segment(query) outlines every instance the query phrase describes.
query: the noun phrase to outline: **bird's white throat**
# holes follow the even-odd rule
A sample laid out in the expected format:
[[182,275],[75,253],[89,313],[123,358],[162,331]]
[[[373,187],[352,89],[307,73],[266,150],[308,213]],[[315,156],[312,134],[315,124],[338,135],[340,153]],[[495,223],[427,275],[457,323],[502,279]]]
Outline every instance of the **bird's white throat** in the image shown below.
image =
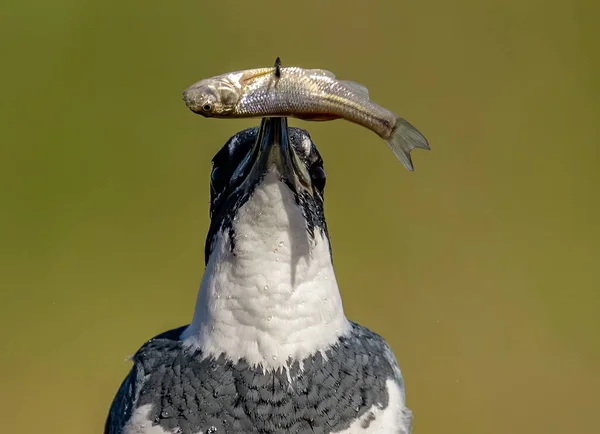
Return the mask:
[[243,358],[252,365],[260,365],[267,370],[285,367],[288,359],[301,360],[336,343],[341,336],[349,332],[350,326],[345,317],[330,254],[328,238],[316,227],[314,238],[309,236],[303,213],[287,185],[280,181],[278,172],[272,167],[247,201],[238,211],[233,223],[235,237],[233,253],[231,249],[232,241],[227,230],[216,235],[200,288],[193,320],[182,336],[187,344],[202,349],[204,355],[217,357],[223,353],[234,362]]

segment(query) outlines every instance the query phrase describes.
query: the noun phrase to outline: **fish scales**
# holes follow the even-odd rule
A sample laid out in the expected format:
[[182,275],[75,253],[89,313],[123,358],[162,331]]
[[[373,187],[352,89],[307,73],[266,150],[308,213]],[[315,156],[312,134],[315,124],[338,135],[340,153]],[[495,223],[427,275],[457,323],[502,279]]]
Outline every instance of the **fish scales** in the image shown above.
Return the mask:
[[260,114],[266,116],[274,115],[306,118],[311,119],[319,115],[324,115],[325,119],[342,117],[350,121],[361,124],[369,124],[375,132],[383,138],[388,138],[393,130],[396,120],[396,115],[389,111],[377,105],[333,78],[320,75],[307,74],[305,69],[289,67],[281,69],[281,77],[277,78],[273,75],[260,76],[248,82],[235,108],[236,112],[243,116]]

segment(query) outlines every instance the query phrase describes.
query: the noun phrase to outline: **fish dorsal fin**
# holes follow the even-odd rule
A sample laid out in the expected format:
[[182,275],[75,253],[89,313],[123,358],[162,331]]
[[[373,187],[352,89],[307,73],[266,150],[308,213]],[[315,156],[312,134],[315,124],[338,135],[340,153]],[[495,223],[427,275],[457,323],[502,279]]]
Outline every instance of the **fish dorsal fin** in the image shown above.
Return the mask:
[[326,77],[330,78],[335,79],[335,74],[329,71],[322,69],[311,69],[310,71],[311,75],[317,76]]
[[277,57],[274,64],[275,70],[275,76],[278,78],[280,78],[281,74],[281,62],[280,57]]
[[367,98],[369,98],[369,92],[367,88],[363,85],[359,83],[352,81],[344,80],[340,80],[339,83],[342,84],[358,94]]

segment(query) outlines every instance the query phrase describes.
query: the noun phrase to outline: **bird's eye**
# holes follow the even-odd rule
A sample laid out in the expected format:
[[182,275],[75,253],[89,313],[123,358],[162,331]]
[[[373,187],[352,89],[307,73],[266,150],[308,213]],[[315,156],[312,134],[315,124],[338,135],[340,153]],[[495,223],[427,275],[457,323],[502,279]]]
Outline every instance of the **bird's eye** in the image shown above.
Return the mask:
[[211,186],[212,190],[216,193],[222,191],[226,186],[228,180],[223,170],[218,167],[214,167],[211,173]]
[[314,187],[321,191],[325,188],[326,180],[326,175],[324,170],[322,166],[318,165],[313,167],[311,171],[311,176]]
[[202,108],[203,110],[208,112],[211,111],[212,107],[213,106],[209,103],[205,103]]

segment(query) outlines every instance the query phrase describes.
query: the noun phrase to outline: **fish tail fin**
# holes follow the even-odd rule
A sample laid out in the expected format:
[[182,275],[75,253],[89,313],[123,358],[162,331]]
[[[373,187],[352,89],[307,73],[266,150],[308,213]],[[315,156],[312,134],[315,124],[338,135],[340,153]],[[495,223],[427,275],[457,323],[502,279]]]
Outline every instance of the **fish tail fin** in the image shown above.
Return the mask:
[[404,119],[398,118],[390,136],[385,142],[400,161],[408,170],[412,171],[414,170],[410,154],[413,149],[418,148],[429,150],[430,146],[425,138],[417,129]]

